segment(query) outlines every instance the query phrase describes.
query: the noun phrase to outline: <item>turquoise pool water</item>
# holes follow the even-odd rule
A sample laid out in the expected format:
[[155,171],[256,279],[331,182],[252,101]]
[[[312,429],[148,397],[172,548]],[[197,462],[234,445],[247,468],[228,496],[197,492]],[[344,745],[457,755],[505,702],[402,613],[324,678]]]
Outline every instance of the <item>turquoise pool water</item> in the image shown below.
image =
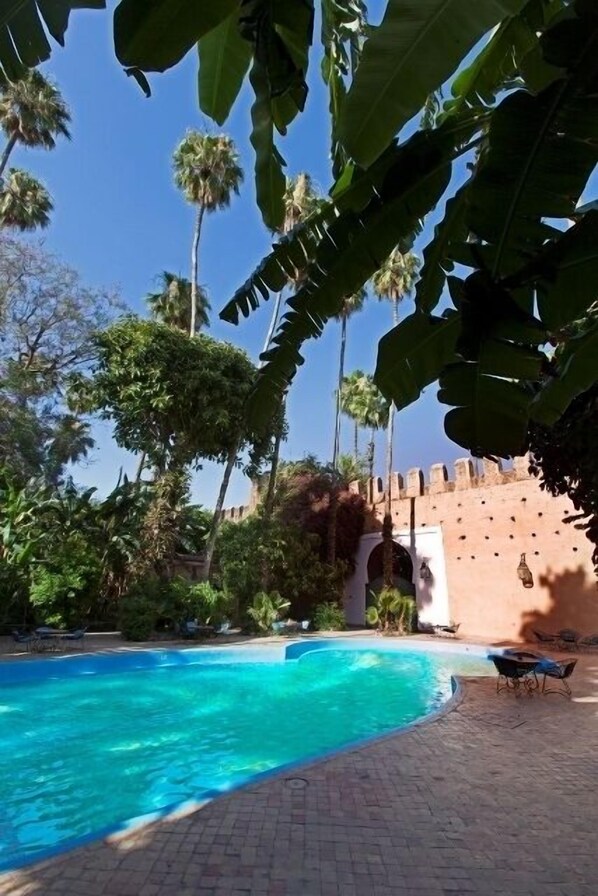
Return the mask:
[[261,774],[395,730],[439,708],[451,696],[451,674],[489,674],[488,661],[469,656],[351,645],[306,652],[297,659],[286,659],[284,650],[244,649],[184,651],[150,657],[152,668],[143,668],[139,656],[121,669],[97,657],[68,660],[19,664],[21,677],[4,683],[0,691],[0,868],[15,867],[124,826],[127,820],[163,811],[190,800],[200,801],[232,789]]

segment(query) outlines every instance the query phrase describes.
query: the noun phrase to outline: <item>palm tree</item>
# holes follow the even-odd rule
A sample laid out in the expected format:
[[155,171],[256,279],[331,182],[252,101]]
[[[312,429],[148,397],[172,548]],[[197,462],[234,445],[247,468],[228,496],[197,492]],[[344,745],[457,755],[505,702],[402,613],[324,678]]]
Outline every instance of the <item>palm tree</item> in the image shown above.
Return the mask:
[[[393,323],[396,327],[399,322],[399,304],[403,298],[412,292],[420,262],[418,257],[412,252],[403,253],[396,247],[372,279],[374,291],[380,300],[390,300],[393,308]],[[394,404],[390,403],[387,430],[386,486],[385,514],[383,524],[384,558],[384,587],[393,587],[392,531],[391,492],[393,451]]]
[[229,206],[233,193],[238,194],[243,175],[235,145],[230,137],[221,134],[214,136],[200,133],[196,131],[189,131],[174,152],[173,160],[175,183],[183,192],[187,201],[198,207],[192,245],[191,264],[191,310],[189,331],[192,338],[195,334],[196,326],[198,283],[198,252],[204,214]]
[[59,90],[38,71],[32,69],[23,78],[13,82],[4,77],[0,78],[0,125],[8,141],[0,158],[0,178],[4,171],[11,153],[17,143],[30,147],[53,149],[56,144],[56,137],[63,136],[70,140],[68,125],[71,117],[68,108],[61,96]]
[[372,376],[358,369],[344,379],[342,393],[343,411],[355,421],[356,433],[358,425],[372,430],[366,456],[366,460],[370,480],[374,473],[375,431],[387,427],[390,404],[381,393],[375,384]]
[[48,226],[50,219],[49,215],[53,208],[52,200],[48,192],[42,184],[23,170],[11,168],[8,177],[2,181],[2,186],[0,190],[0,228],[8,227],[22,231],[29,231]]
[[345,413],[354,423],[354,445],[353,456],[356,463],[359,455],[358,435],[359,437],[359,427],[363,425],[362,421],[361,404],[361,388],[365,375],[363,371],[358,369],[347,376],[343,376],[341,388],[341,411]]
[[366,298],[366,291],[363,287],[352,295],[344,299],[342,308],[336,318],[341,324],[341,334],[339,360],[338,383],[336,393],[336,403],[334,437],[332,466],[336,467],[337,460],[340,449],[341,396],[344,373],[344,365],[346,346],[347,322],[351,315],[362,309],[364,303]]
[[[189,333],[191,322],[191,281],[164,270],[158,279],[158,291],[147,295],[146,300],[152,316],[157,320],[170,326]],[[209,316],[210,304],[205,291],[199,286],[196,299],[196,332],[203,327],[209,327]]]

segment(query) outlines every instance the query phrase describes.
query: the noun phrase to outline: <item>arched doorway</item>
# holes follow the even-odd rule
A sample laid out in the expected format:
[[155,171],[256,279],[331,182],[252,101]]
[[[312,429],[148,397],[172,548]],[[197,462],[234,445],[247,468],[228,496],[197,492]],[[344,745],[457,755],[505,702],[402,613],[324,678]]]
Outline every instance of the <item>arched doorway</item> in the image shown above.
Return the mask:
[[[395,586],[404,594],[415,596],[415,588],[413,580],[413,562],[407,549],[393,540],[393,581]],[[369,556],[367,563],[366,607],[372,603],[372,593],[378,593],[383,587],[383,562],[384,546],[381,541],[374,547]]]

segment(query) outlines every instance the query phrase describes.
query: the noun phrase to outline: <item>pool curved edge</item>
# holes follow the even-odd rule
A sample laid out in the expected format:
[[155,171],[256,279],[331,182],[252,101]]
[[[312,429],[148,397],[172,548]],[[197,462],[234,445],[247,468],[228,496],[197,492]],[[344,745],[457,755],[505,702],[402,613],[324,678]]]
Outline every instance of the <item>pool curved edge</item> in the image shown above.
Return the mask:
[[[174,820],[182,815],[194,814],[212,802],[274,779],[321,764],[331,759],[402,735],[417,727],[434,723],[456,709],[463,702],[464,690],[460,676],[450,675],[452,695],[436,709],[383,734],[376,734],[353,741],[333,750],[257,773],[234,787],[206,792],[201,800],[189,800],[169,805],[142,816],[138,816],[98,830],[39,852],[29,859],[19,860],[18,864],[0,863],[0,877],[40,863],[48,861],[100,841],[112,842],[125,838],[133,832],[160,821]],[[338,649],[340,642],[348,648],[371,647],[373,639],[369,638],[362,641],[356,639],[344,640],[335,638],[292,642],[281,645],[283,661],[297,659],[306,653],[333,648]],[[433,645],[434,649],[428,652],[444,652],[467,653],[487,657],[490,651],[481,645],[470,645],[459,642],[444,650],[444,645]],[[418,649],[427,653],[428,642],[402,640],[402,643],[390,642],[381,638],[375,640],[389,645],[391,649],[412,648],[415,644],[422,645]],[[306,648],[295,655],[293,649],[304,644]],[[287,655],[291,648],[291,656]]]

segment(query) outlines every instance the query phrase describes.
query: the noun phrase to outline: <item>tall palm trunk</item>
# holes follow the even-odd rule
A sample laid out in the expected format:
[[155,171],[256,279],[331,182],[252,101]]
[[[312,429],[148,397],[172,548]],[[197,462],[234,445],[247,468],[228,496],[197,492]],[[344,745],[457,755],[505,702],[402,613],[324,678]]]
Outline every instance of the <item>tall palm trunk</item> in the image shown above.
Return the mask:
[[238,442],[229,453],[215,508],[206,549],[204,569],[205,580],[210,581],[211,568],[216,540],[227,490],[237,457]]
[[[269,521],[273,511],[277,472],[279,460],[280,448],[283,431],[283,424],[281,420],[281,425],[276,433],[267,491],[264,503],[263,517],[266,522]],[[284,420],[284,400],[283,407],[282,420]]]
[[358,442],[359,429],[359,425],[357,421],[355,421],[354,428],[354,458],[356,462],[358,459],[358,451],[359,447]]
[[9,139],[7,143],[0,159],[0,177],[2,176],[6,166],[11,153],[15,146],[17,141],[17,137],[14,133]]
[[198,258],[200,237],[205,207],[204,203],[201,203],[198,210],[192,244],[191,267],[191,294],[190,337],[193,338],[196,333],[197,299],[198,285]]
[[371,429],[370,440],[367,449],[367,459],[369,479],[368,480],[368,493],[367,498],[370,502],[373,500],[372,485],[374,474],[375,444],[375,429],[373,426]]
[[344,373],[344,365],[346,345],[347,319],[347,315],[343,313],[341,323],[341,336],[339,362],[339,370],[338,383],[336,397],[336,405],[334,439],[332,465],[336,469],[340,448],[340,433],[341,411],[341,392]]
[[[386,459],[386,481],[385,510],[382,533],[383,541],[383,565],[384,587],[392,588],[394,583],[393,566],[393,543],[392,500],[391,490],[392,486],[393,444],[395,406],[392,402],[389,408],[387,434]],[[393,322],[396,327],[399,321],[398,306],[398,301],[395,297],[393,301]]]

